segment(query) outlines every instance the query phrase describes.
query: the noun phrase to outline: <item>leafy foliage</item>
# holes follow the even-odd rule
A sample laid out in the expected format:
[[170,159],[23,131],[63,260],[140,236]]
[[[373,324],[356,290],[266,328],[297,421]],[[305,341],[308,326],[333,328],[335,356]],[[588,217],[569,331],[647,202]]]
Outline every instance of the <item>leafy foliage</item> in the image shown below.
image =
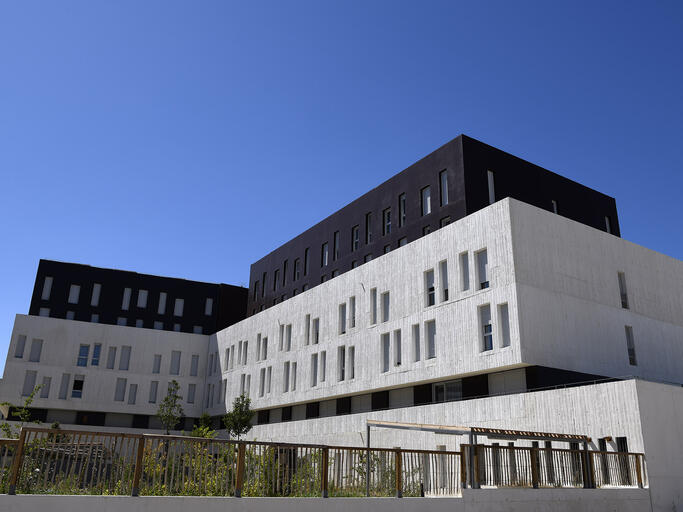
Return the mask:
[[211,439],[216,437],[217,433],[212,427],[212,423],[211,418],[208,413],[203,413],[199,419],[199,424],[193,426],[193,430],[190,434],[191,437],[197,437]]
[[157,415],[165,429],[167,434],[177,426],[183,416],[184,412],[180,403],[182,399],[179,393],[179,384],[174,378],[169,385],[168,392],[166,396],[159,405]]
[[230,435],[235,437],[239,440],[244,435],[250,431],[252,427],[251,422],[255,412],[251,410],[251,402],[250,398],[243,394],[236,398],[233,403],[233,409],[223,417],[223,422]]
[[0,430],[5,438],[18,438],[22,426],[26,423],[41,423],[38,421],[31,421],[31,412],[30,407],[36,395],[43,386],[41,385],[35,387],[29,395],[25,398],[24,403],[21,407],[16,407],[8,402],[3,402],[1,405],[9,407],[10,413],[10,419],[17,418],[20,423],[18,427],[13,427],[17,430],[14,430],[12,425],[7,422],[0,423]]

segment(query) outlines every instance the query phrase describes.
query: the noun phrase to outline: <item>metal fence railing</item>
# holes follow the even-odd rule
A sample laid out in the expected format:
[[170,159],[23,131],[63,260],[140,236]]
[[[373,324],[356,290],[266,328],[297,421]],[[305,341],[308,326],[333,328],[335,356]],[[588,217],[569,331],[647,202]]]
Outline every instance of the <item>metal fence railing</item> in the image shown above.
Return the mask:
[[435,451],[238,441],[161,435],[96,432],[23,427],[18,440],[0,440],[0,492],[43,494],[95,494],[183,496],[324,496],[342,497],[347,496],[458,496],[464,487],[641,487],[647,484],[643,454],[490,445],[462,445],[462,451]]

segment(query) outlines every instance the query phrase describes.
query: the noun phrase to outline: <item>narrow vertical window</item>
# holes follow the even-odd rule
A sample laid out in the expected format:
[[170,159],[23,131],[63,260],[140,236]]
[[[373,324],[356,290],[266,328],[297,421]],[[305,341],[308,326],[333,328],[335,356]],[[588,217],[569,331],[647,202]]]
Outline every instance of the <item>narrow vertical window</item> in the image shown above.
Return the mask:
[[341,345],[338,349],[338,381],[344,381],[346,378],[346,347]]
[[359,247],[359,227],[360,226],[356,225],[352,227],[351,234],[351,238],[352,242],[351,249],[352,252],[357,250]]
[[125,311],[129,310],[130,304],[131,292],[132,292],[131,288],[125,288],[123,293],[121,309]]
[[79,300],[80,292],[80,285],[71,284],[70,286],[68,299],[68,303],[71,304],[78,304]]
[[114,369],[115,365],[116,353],[116,347],[109,347],[108,351],[106,368],[109,369]]
[[326,351],[322,351],[320,354],[320,368],[319,370],[320,382],[325,382],[326,378]]
[[384,373],[389,371],[390,361],[390,333],[385,333],[381,335],[381,352],[382,356],[381,365],[381,372]]
[[258,394],[259,392],[259,397],[263,397],[265,392],[265,368],[261,368],[259,374],[259,389]]
[[318,344],[320,339],[320,322],[319,318],[315,318],[312,323],[313,325],[313,341],[312,339],[313,344]]
[[309,272],[310,249],[306,248],[304,252],[304,276],[307,276]]
[[116,383],[114,400],[117,401],[122,402],[124,401],[127,384],[127,379],[123,378],[117,378]]
[[91,362],[92,367],[93,366],[99,366],[99,363],[101,355],[101,351],[102,345],[99,343],[95,343],[97,344],[94,344]]
[[488,261],[487,250],[485,249],[476,253],[477,269],[479,289],[484,289],[489,288]]
[[266,289],[267,277],[267,272],[263,272],[262,277],[261,284],[262,282],[261,293],[261,297],[264,298]]
[[126,371],[129,369],[129,365],[131,352],[131,346],[121,346],[121,352],[119,362],[119,370]]
[[88,362],[90,345],[85,344],[81,344],[79,348],[78,356],[77,361],[77,366],[86,367]]
[[194,383],[190,383],[189,385],[188,383],[187,403],[193,404],[195,403],[196,389],[196,384]]
[[635,344],[634,339],[633,330],[632,326],[625,326],[625,332],[626,336],[628,357],[629,359],[629,364],[636,367],[637,363],[635,349]]
[[161,354],[155,354],[153,358],[153,366],[152,373],[154,374],[158,374],[160,373],[161,361],[162,357]]
[[461,291],[465,291],[469,289],[469,258],[467,252],[462,252],[459,257],[460,261]]
[[43,287],[41,295],[41,300],[49,300],[51,293],[51,289],[53,281],[53,277],[47,275],[44,279]]
[[40,362],[42,352],[43,344],[43,339],[33,339],[31,345],[29,357],[29,362]]
[[329,251],[328,250],[328,242],[324,242],[321,247],[321,267],[327,266],[328,264]]
[[421,190],[421,205],[422,217],[431,213],[431,187],[427,186]]
[[[261,334],[259,333],[257,334],[256,357],[256,361],[258,361],[260,360],[261,350]],[[282,350],[282,348],[279,349]]]
[[172,375],[179,375],[180,371],[180,367],[181,353],[180,351],[172,351],[171,356],[170,368],[169,373]]
[[309,345],[310,343],[310,332],[311,316],[312,315],[308,314],[305,317],[305,345]]
[[347,379],[350,380],[355,378],[355,347],[351,345],[348,349],[348,355],[347,359],[348,359],[346,366],[347,367],[346,376]]
[[391,233],[391,208],[386,208],[388,209],[383,210],[383,236]]
[[425,289],[425,303],[426,307],[435,305],[435,291],[434,276],[434,272],[431,268],[430,270],[426,271],[424,275]]
[[440,282],[441,292],[441,300],[446,302],[449,298],[448,289],[448,276],[447,261],[445,260],[439,263]]
[[318,380],[318,355],[319,354],[315,353],[311,355],[311,365],[310,369],[311,373],[311,384],[310,382],[311,387],[317,386]]
[[339,334],[345,334],[346,332],[346,303],[343,303],[339,305],[339,316],[338,320],[339,324]]
[[340,233],[339,231],[335,231],[333,235],[333,260],[335,261],[339,259],[340,255]]
[[370,290],[370,324],[373,325],[377,323],[377,290],[378,289],[374,288]]
[[366,245],[367,245],[371,244],[372,240],[372,213],[368,212],[365,217],[365,241]]
[[273,277],[273,285],[272,290],[275,292],[277,289],[278,284],[279,280],[279,274],[280,270],[279,269],[275,269]]
[[17,342],[15,348],[15,358],[23,358],[25,347],[27,337],[24,335],[19,335],[17,338]]
[[91,301],[90,305],[95,307],[99,305],[99,302],[101,290],[101,284],[99,283],[94,283],[92,292],[91,297]]
[[[66,399],[67,397],[70,380],[71,375],[67,373],[63,373],[60,385],[59,393],[58,398],[61,399]],[[126,380],[124,379],[118,379],[117,382],[118,385],[118,380]],[[124,394],[125,392],[125,386],[124,388]]]
[[420,329],[419,324],[413,324],[412,327],[413,354],[413,359],[415,362],[420,361],[421,357]]
[[605,216],[605,229],[608,234],[611,234],[612,232],[611,224],[611,220],[610,216]]
[[261,355],[261,359],[263,360],[267,359],[268,355],[268,339],[267,337],[263,337],[262,341],[262,345],[261,349],[262,349]]
[[284,362],[283,369],[283,392],[287,392],[289,391],[290,369],[290,362],[286,361],[288,362]]
[[211,316],[213,313],[213,298],[208,297],[210,298],[206,298],[205,305],[205,310],[204,312],[205,316]]
[[285,331],[286,336],[285,343],[285,348],[286,352],[291,350],[292,330],[292,324],[287,324]]
[[487,304],[479,307],[479,315],[481,330],[481,351],[489,351],[493,349],[493,330],[491,320],[491,316],[490,305]]
[[[191,360],[190,376],[197,376],[198,374],[199,355],[194,354],[196,355],[192,355]],[[227,368],[228,362],[227,358],[228,352],[226,349],[226,370]]]
[[159,382],[157,381],[151,381],[150,384],[149,394],[148,401],[150,403],[156,403],[158,390],[158,386]]
[[[267,369],[266,382],[266,393],[270,394],[271,390],[272,368],[272,366],[269,366]],[[227,387],[227,379],[225,383]]]
[[508,303],[498,305],[498,317],[500,330],[501,342],[501,347],[506,347],[510,345],[510,333],[509,316],[509,312]]
[[426,341],[426,358],[431,359],[436,357],[436,321],[432,320],[425,323]]
[[495,177],[493,171],[487,171],[488,189],[489,204],[493,204],[496,200],[495,189]]
[[166,292],[160,292],[159,297],[158,310],[158,314],[162,315],[166,313],[166,306],[167,296]]
[[288,264],[288,260],[284,260],[283,266],[282,285],[283,289],[285,287],[287,282]]
[[29,396],[34,390],[37,377],[37,371],[30,370],[26,370],[25,375],[22,391],[22,396]]
[[146,308],[147,304],[148,292],[147,290],[139,290],[138,292],[137,303],[137,307],[140,308]]
[[350,328],[355,328],[356,326],[356,300],[355,296],[351,296],[349,300],[349,324]]
[[551,200],[551,204],[553,213],[558,214],[558,204],[556,200]]
[[297,362],[292,362],[291,367],[291,390],[294,391],[296,390],[297,376]]
[[401,366],[402,362],[402,349],[401,330],[399,329],[394,331],[394,366]]
[[40,393],[40,398],[49,398],[50,389],[51,385],[51,377],[47,376],[44,376],[42,380],[41,388]]
[[296,281],[300,278],[300,260],[301,259],[297,258],[294,260],[293,271],[293,280]]
[[399,194],[398,203],[398,226],[401,227],[405,226],[406,218],[406,197],[405,193]]
[[254,284],[252,300],[255,301],[257,300],[258,294],[259,284],[259,280],[256,280]]
[[621,304],[622,308],[629,309],[629,305],[627,289],[625,277],[625,272],[618,272],[618,281],[620,294]]
[[[129,388],[128,399],[128,404],[133,406],[136,402],[137,388],[137,384],[130,384]],[[74,387],[76,386],[75,385],[77,381],[74,381]]]
[[176,298],[175,300],[174,309],[174,316],[178,317],[182,317],[183,316],[184,304],[184,299],[180,298]]
[[382,306],[382,322],[386,322],[389,321],[390,315],[390,295],[389,291],[382,293],[381,297],[382,301],[381,300]]
[[447,170],[442,170],[439,175],[440,191],[440,205],[443,206],[447,205],[449,201],[448,190],[448,183]]

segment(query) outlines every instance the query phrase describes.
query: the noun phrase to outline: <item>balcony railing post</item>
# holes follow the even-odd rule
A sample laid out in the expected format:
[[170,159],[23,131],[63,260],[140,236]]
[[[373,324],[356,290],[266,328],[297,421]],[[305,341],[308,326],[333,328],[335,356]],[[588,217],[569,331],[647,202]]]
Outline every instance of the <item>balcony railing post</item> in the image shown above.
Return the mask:
[[8,490],[8,495],[15,495],[17,482],[19,478],[23,461],[25,440],[26,440],[26,430],[22,427],[20,434],[11,468],[11,473]]
[[539,476],[538,453],[538,448],[532,446],[530,454],[530,459],[532,479],[532,487],[537,490],[539,486]]
[[321,476],[322,498],[328,498],[328,488],[329,466],[329,448],[325,446],[322,450],[322,460],[321,469],[322,473]]
[[395,476],[396,498],[402,498],[402,454],[400,449],[395,450]]
[[465,458],[465,451],[461,445],[461,450],[459,455],[460,459],[461,485],[463,489],[467,489],[467,470]]
[[636,454],[635,456],[637,481],[638,485],[639,488],[643,488],[643,480],[642,471],[641,460],[641,456],[640,454]]
[[132,487],[132,491],[131,495],[135,497],[139,495],[139,487],[142,471],[145,440],[144,435],[140,435],[138,439],[137,451],[136,458],[134,475]]
[[237,471],[235,489],[235,497],[240,498],[242,495],[243,483],[244,479],[245,461],[245,444],[241,441],[238,446],[238,450]]

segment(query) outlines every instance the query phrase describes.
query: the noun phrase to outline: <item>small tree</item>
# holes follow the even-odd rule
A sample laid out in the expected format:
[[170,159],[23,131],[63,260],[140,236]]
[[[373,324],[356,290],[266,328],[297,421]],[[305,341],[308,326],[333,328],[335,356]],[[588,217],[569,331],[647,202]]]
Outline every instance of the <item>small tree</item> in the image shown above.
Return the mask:
[[233,400],[233,409],[223,417],[223,422],[230,435],[237,437],[239,441],[242,436],[249,432],[252,428],[251,421],[254,415],[254,411],[252,411],[250,406],[251,402],[250,398],[243,394]]
[[[5,437],[10,438],[18,437],[18,432],[25,423],[31,422],[31,412],[30,407],[35,397],[35,396],[42,387],[41,385],[35,387],[29,395],[25,398],[24,403],[21,407],[16,407],[12,404],[8,402],[4,402],[0,405],[8,407],[9,413],[7,419],[17,418],[20,423],[17,432],[14,432],[10,423],[4,422],[0,425],[0,429]],[[36,420],[32,423],[39,423],[41,422]]]
[[211,418],[208,413],[205,412],[200,416],[198,425],[194,425],[192,431],[190,435],[193,437],[198,437],[211,439],[216,436],[216,431],[212,427],[211,423]]
[[170,430],[175,428],[184,414],[182,407],[180,404],[182,398],[179,394],[179,384],[176,380],[172,380],[168,388],[168,392],[166,396],[159,405],[157,415],[165,429],[168,436]]

